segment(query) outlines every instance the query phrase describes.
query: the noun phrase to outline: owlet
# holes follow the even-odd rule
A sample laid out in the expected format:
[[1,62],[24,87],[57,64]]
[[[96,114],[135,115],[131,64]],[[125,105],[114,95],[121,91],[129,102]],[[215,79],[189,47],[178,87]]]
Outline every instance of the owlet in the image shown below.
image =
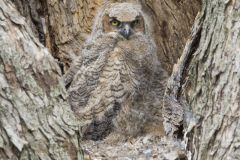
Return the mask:
[[70,68],[64,76],[65,85],[68,86],[69,100],[73,110],[83,122],[82,130],[84,139],[100,140],[104,138],[113,131],[115,131],[124,135],[136,136],[145,132],[149,127],[156,128],[162,126],[162,101],[167,74],[161,67],[156,55],[156,47],[152,38],[151,27],[150,21],[141,9],[140,5],[129,3],[114,3],[104,7],[100,12],[97,17],[91,36],[86,42],[80,56],[75,60]]

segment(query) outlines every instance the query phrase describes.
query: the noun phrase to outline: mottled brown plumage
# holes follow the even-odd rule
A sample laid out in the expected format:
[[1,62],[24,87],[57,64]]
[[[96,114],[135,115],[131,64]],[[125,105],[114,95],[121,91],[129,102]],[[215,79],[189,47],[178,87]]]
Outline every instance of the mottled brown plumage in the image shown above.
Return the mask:
[[142,11],[140,6],[130,3],[114,3],[103,8],[98,15],[92,34],[86,43],[78,59],[74,62],[69,70],[64,76],[65,85],[68,85],[69,99],[73,109],[78,115],[83,122],[83,138],[97,140],[106,137],[110,132],[115,131],[123,135],[136,136],[147,131],[146,130],[149,126],[162,127],[162,118],[161,114],[162,100],[167,74],[161,67],[156,55],[156,48],[151,35],[151,25],[147,17]]

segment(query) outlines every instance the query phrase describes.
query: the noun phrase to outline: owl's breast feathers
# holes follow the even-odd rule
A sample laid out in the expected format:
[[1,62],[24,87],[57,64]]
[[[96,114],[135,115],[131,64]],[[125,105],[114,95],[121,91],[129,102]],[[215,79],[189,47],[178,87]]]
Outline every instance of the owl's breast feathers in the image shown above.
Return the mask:
[[105,53],[99,53],[99,56],[95,60],[88,63],[83,64],[75,76],[71,86],[69,89],[70,93],[70,99],[73,106],[74,110],[80,113],[83,117],[83,118],[88,117],[87,119],[93,118],[92,116],[83,116],[85,115],[92,115],[97,116],[92,112],[98,112],[97,114],[107,109],[109,105],[113,105],[116,103],[122,104],[126,99],[126,98],[133,94],[139,89],[140,83],[139,71],[140,69],[134,61],[129,60],[127,55],[122,48],[116,47],[113,50]]

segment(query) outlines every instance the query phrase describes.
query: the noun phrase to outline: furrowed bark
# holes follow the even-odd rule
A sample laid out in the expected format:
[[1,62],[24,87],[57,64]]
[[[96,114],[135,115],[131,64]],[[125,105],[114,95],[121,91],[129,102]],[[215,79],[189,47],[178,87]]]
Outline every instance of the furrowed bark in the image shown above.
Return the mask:
[[[173,86],[177,86],[177,94],[171,91],[172,95],[178,100],[179,104],[183,101],[187,101],[188,105],[182,105],[183,109],[188,110],[193,113],[189,116],[189,113],[185,112],[185,120],[187,124],[185,127],[185,138],[188,149],[191,153],[191,158],[195,160],[210,159],[239,159],[240,155],[240,149],[239,145],[240,139],[240,120],[239,116],[240,110],[240,73],[239,69],[240,55],[240,15],[239,13],[240,5],[239,1],[230,1],[216,0],[210,1],[204,0],[201,13],[196,21],[193,30],[198,27],[200,31],[198,34],[199,40],[193,45],[186,45],[184,52],[178,65],[184,67],[177,67],[172,76],[173,81]],[[186,56],[188,51],[190,51],[190,55]],[[177,74],[179,79],[174,78]],[[184,72],[180,71],[184,68]]]
[[240,11],[240,2],[231,0],[227,1],[219,0],[214,0],[212,1],[203,1],[203,7],[202,11],[203,15],[203,23],[200,42],[197,50],[194,54],[189,73],[189,83],[192,87],[187,92],[187,96],[193,113],[200,116],[200,127],[196,127],[193,132],[192,139],[190,142],[192,148],[191,149],[194,154],[193,159],[239,159],[240,155],[240,149],[239,145],[240,139],[240,119],[239,115],[240,111],[240,72],[239,68],[240,56]]
[[24,18],[18,13],[11,2],[7,0],[1,0],[0,5],[0,91],[0,159],[81,159],[81,151],[79,145],[79,124],[66,100],[66,91],[60,79],[60,70],[57,64],[46,48],[33,36],[33,33],[26,23]]

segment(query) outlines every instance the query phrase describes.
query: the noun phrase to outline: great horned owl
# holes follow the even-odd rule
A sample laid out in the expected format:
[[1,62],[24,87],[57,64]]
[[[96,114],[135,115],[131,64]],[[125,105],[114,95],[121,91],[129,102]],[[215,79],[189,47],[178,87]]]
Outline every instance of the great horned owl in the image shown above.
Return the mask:
[[115,131],[127,135],[135,136],[144,132],[151,126],[162,126],[161,105],[164,92],[164,86],[167,76],[166,72],[162,69],[156,55],[156,47],[151,35],[151,25],[148,18],[141,9],[140,5],[131,3],[114,3],[104,7],[97,17],[91,36],[87,41],[79,57],[74,62],[64,77],[65,84],[68,86],[69,100],[73,110],[77,113],[79,118],[83,120],[83,138],[88,139],[97,140],[106,137],[110,132]]

